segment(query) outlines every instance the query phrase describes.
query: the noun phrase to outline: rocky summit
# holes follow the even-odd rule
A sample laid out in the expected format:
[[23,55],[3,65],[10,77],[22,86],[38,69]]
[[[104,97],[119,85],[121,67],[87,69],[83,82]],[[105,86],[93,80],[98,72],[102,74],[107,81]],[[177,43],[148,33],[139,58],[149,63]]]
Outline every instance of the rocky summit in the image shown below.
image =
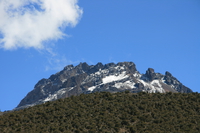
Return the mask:
[[42,79],[35,85],[33,90],[27,94],[27,95],[19,104],[15,109],[16,110],[21,109],[50,101],[56,100],[62,98],[69,97],[73,95],[78,95],[84,93],[84,94],[105,91],[114,93],[123,91],[127,90],[133,93],[141,92],[142,91],[151,93],[155,93],[157,92],[161,93],[170,92],[191,93],[193,91],[185,86],[174,77],[173,77],[171,73],[167,72],[163,75],[159,73],[155,73],[154,68],[148,68],[145,74],[140,74],[137,70],[135,64],[132,62],[121,62],[116,64],[114,63],[109,63],[104,65],[101,63],[94,65],[89,65],[86,63],[81,63],[76,66],[70,65],[66,66],[63,70],[57,73],[52,75],[47,79]]

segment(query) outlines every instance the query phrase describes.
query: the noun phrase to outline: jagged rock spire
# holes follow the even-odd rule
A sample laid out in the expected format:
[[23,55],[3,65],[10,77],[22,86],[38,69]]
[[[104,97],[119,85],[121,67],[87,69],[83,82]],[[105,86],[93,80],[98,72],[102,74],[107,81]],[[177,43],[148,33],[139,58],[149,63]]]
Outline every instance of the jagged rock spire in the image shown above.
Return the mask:
[[153,68],[148,68],[148,69],[145,74],[146,76],[149,80],[149,81],[153,81],[156,76],[156,73],[155,73]]

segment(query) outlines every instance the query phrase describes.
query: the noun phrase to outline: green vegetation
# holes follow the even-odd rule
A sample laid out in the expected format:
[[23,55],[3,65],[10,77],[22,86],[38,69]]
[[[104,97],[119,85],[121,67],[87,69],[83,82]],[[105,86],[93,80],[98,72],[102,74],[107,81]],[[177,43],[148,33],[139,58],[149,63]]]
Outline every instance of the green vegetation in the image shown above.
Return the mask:
[[79,96],[73,96],[69,98],[58,100],[18,111],[10,112],[0,116],[0,132],[3,133],[52,133],[58,133],[62,132],[69,133],[93,133],[97,132],[108,133],[121,133],[125,132],[138,133],[163,133],[171,132],[182,133],[196,133],[200,132],[200,94],[196,93],[182,94],[184,93],[171,93],[159,94],[161,93],[150,94],[142,92],[136,94],[127,92],[117,93],[113,94],[106,92],[87,94],[82,94]]

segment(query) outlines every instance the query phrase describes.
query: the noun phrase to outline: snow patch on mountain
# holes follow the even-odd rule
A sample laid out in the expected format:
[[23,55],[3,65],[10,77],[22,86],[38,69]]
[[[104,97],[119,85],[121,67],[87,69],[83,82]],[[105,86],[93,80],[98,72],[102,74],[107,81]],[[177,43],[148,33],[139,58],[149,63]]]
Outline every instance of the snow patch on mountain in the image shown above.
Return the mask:
[[[59,97],[65,93],[67,88],[63,88],[57,91],[52,95],[53,94],[49,94],[49,96],[43,100],[45,102],[55,100],[59,98]],[[73,89],[73,88],[74,87],[70,88]]]
[[[122,73],[118,75],[119,74],[105,76],[102,80],[102,83],[95,86],[89,87],[88,90],[91,91],[92,91],[96,88],[104,84],[108,84],[108,83],[121,80],[129,77],[128,74],[127,76],[125,71],[123,72]],[[101,71],[100,73],[99,71],[94,74],[97,74],[99,75],[102,74],[102,72],[105,74],[105,73],[109,72],[107,69],[106,71]]]
[[165,77],[161,78],[161,82],[166,83],[166,79],[165,81],[164,78]]
[[128,78],[128,74],[127,76],[125,70],[122,74],[116,75],[118,74],[114,75],[111,75],[107,76],[104,78],[102,80],[104,84],[115,81],[121,80],[125,78]]
[[112,86],[115,87],[119,89],[122,88],[132,89],[136,87],[135,86],[134,87],[135,83],[130,81],[125,81],[127,82],[121,83],[123,82],[115,83],[116,84]]
[[60,80],[63,82],[61,83],[63,83],[67,81],[67,79]]
[[143,80],[139,79],[139,82],[143,84],[145,89],[145,91],[149,92],[150,93],[156,93],[157,92],[164,93],[165,91],[162,87],[161,83],[160,85],[160,80],[154,80],[151,82],[146,82]]
[[41,88],[41,91],[44,96],[45,94],[45,92],[43,88],[44,88],[44,84]]
[[97,86],[93,86],[91,87],[88,88],[89,91],[93,91]]
[[142,75],[137,71],[132,75],[136,78],[141,78]]

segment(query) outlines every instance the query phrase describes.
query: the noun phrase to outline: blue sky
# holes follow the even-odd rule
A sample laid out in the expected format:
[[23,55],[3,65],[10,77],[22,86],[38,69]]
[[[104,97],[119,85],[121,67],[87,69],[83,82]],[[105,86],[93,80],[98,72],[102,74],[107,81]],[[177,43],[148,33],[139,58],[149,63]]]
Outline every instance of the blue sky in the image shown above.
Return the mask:
[[[168,71],[181,82],[186,86],[190,88],[195,92],[200,92],[199,84],[200,72],[200,0],[143,0],[101,0],[85,1],[67,0],[75,3],[71,4],[65,0],[57,0],[56,7],[53,0],[43,0],[42,4],[34,1],[27,6],[27,3],[17,3],[18,0],[11,0],[12,8],[17,10],[13,10],[9,7],[4,13],[0,12],[0,74],[0,80],[1,84],[0,93],[0,111],[13,109],[18,105],[21,99],[25,97],[27,93],[34,89],[34,85],[42,78],[48,78],[53,74],[63,69],[64,66],[71,64],[76,65],[82,62],[86,62],[92,66],[100,62],[104,63],[130,61],[135,62],[138,72],[145,73],[148,68],[154,68],[155,71],[163,74]],[[5,9],[6,1],[0,2],[0,10]],[[32,7],[30,11],[28,7]],[[8,13],[11,10],[13,11]]]

